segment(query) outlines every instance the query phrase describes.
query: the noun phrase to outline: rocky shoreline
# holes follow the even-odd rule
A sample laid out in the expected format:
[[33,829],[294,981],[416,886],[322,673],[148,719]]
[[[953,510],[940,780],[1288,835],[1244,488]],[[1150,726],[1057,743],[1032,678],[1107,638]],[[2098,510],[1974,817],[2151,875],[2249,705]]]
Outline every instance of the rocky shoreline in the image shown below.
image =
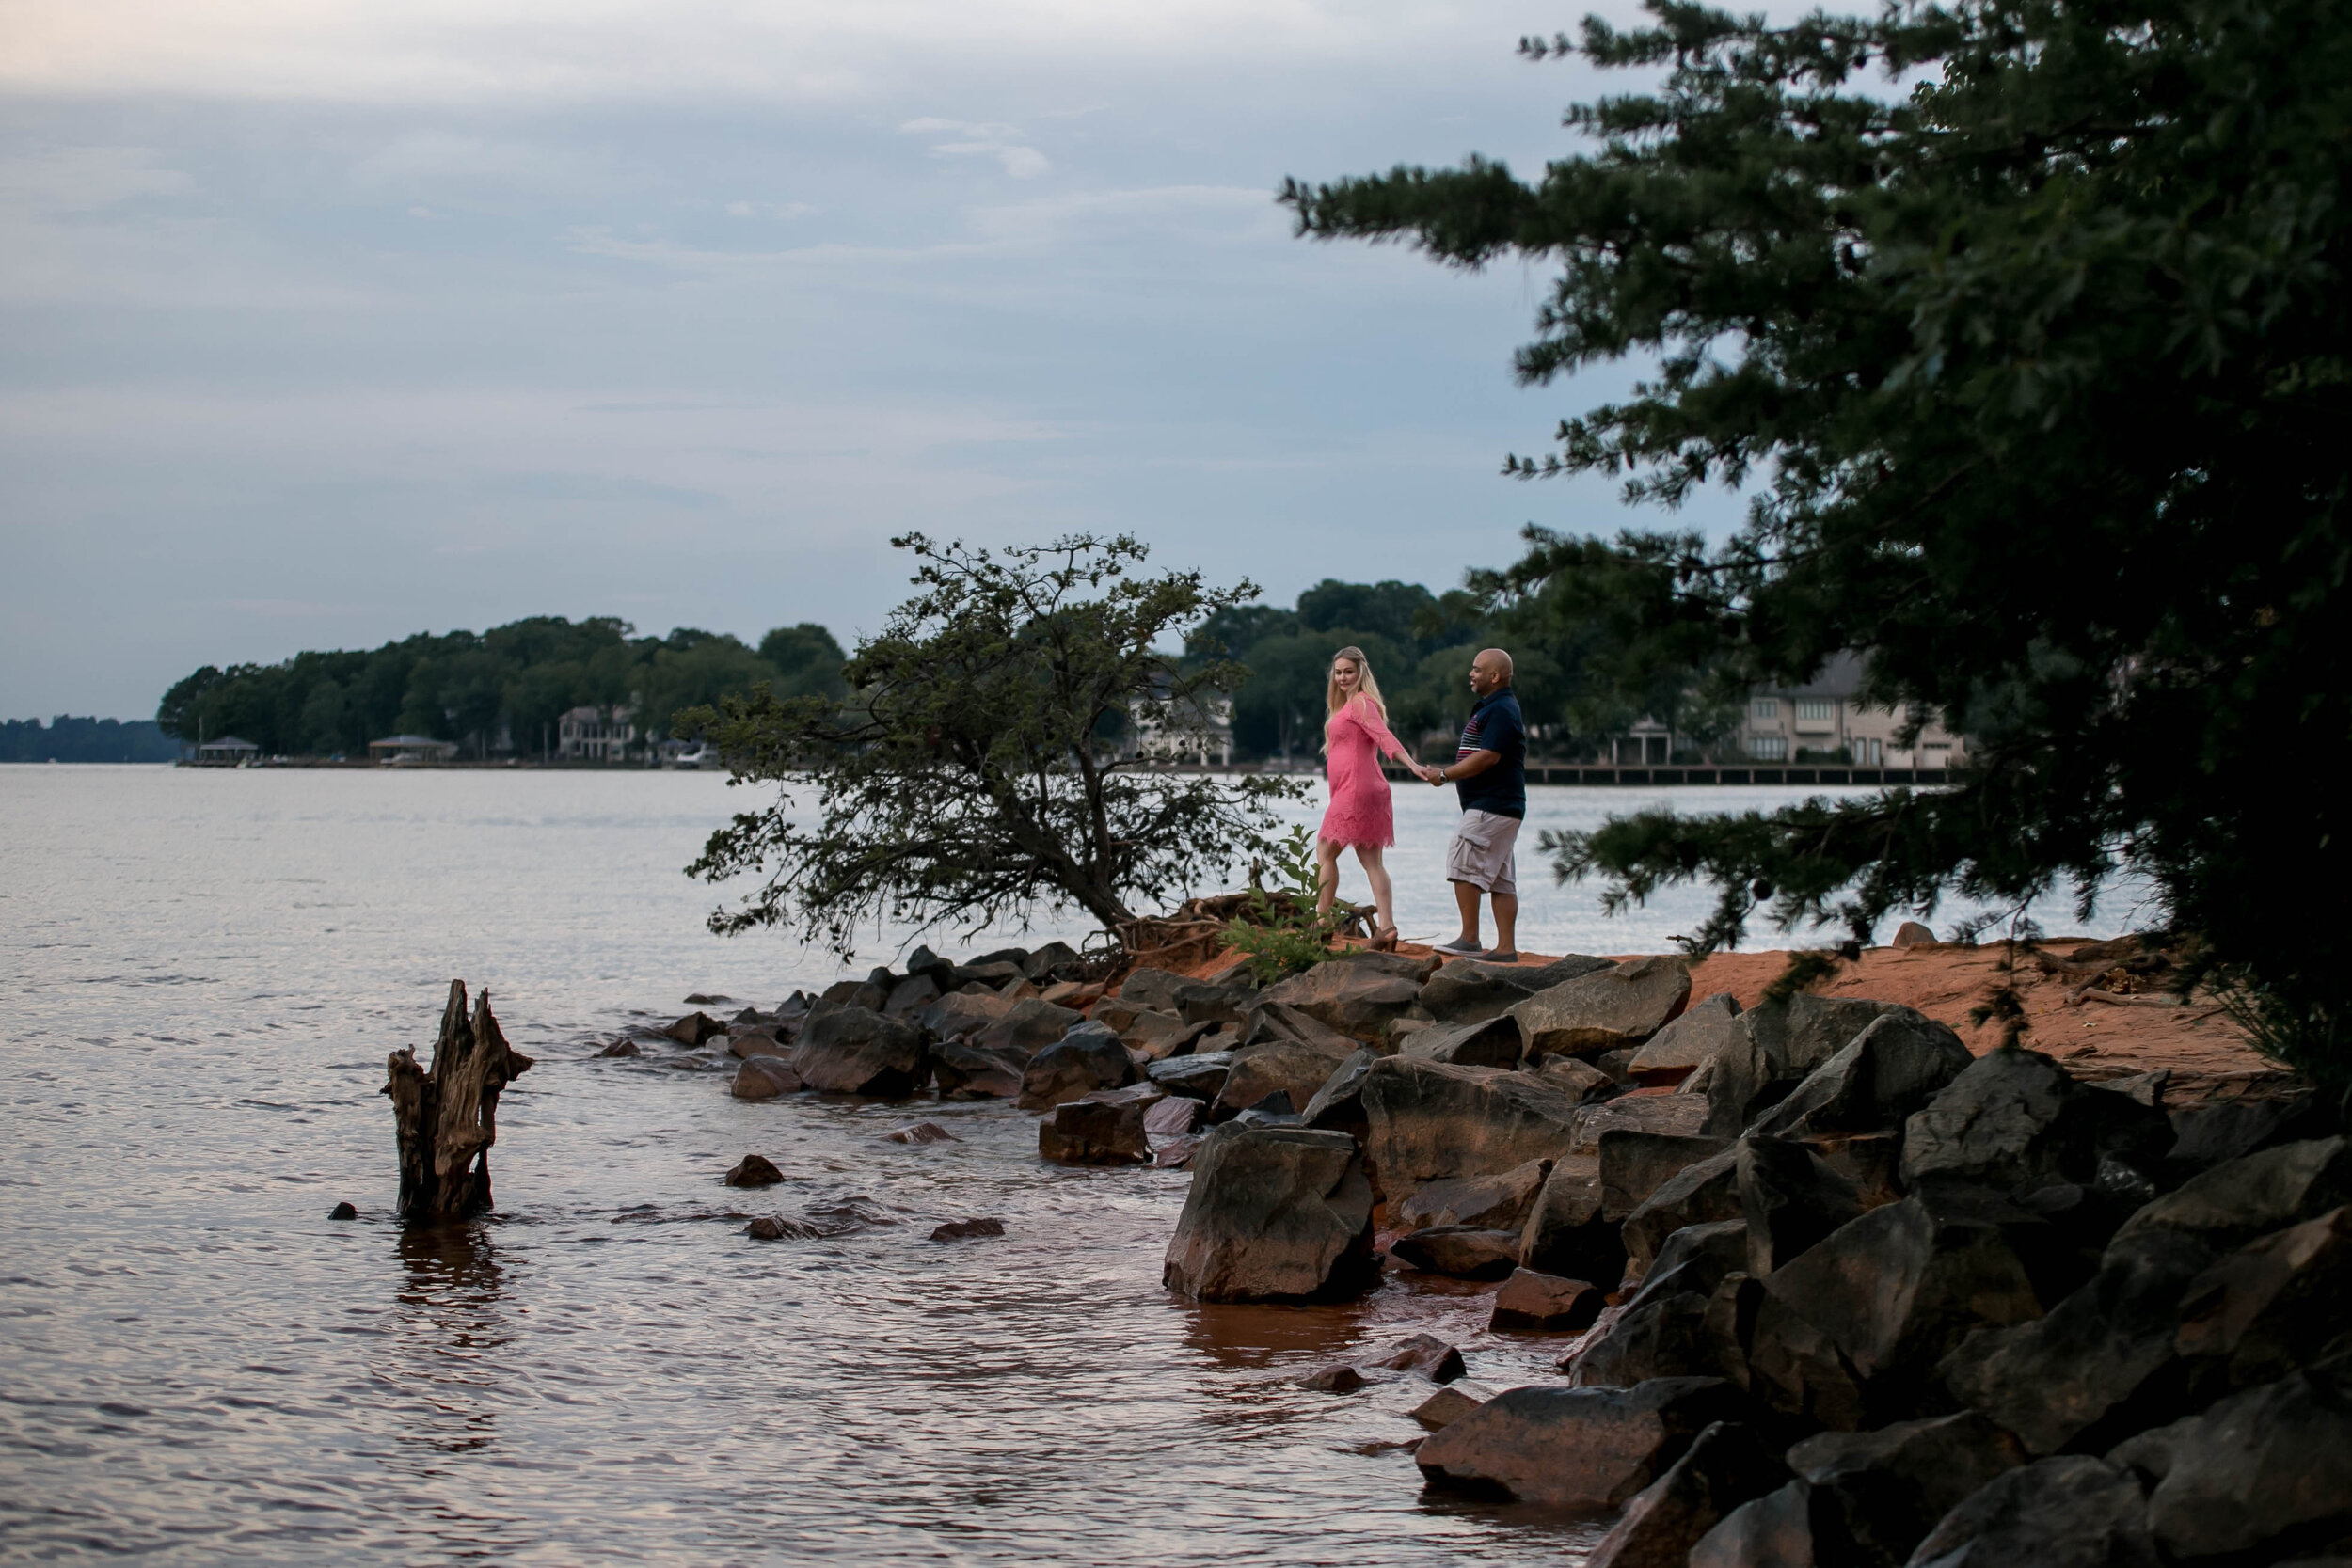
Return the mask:
[[[2352,1550],[2352,1150],[2332,1105],[2276,1070],[2138,1071],[2116,1043],[2069,1058],[1974,1043],[1918,1006],[1809,990],[1777,1001],[1705,989],[1679,958],[1573,957],[1511,966],[1358,951],[1262,990],[1235,966],[1136,971],[1108,985],[1059,943],[952,962],[920,948],[901,967],[725,1021],[696,1011],[662,1033],[689,1047],[726,1042],[741,1099],[808,1093],[1009,1100],[1038,1116],[1040,1157],[1067,1164],[1191,1166],[1192,1183],[1165,1259],[1167,1287],[1196,1301],[1315,1301],[1352,1297],[1391,1270],[1495,1282],[1494,1329],[1558,1338],[1558,1381],[1490,1393],[1463,1383],[1460,1354],[1422,1335],[1372,1363],[1326,1367],[1310,1385],[1344,1394],[1375,1367],[1430,1378],[1416,1461],[1428,1487],[1616,1516],[1594,1565],[2317,1563]],[[2042,966],[2071,990],[2126,994],[2139,948],[2075,942]]]

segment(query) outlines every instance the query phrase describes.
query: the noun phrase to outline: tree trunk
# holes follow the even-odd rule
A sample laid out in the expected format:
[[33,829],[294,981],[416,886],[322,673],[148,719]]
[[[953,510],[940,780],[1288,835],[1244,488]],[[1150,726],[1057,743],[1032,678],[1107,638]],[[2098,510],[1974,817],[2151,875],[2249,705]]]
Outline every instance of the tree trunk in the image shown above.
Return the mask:
[[486,1155],[495,1139],[496,1106],[502,1088],[534,1064],[509,1047],[493,1016],[485,989],[469,1021],[465,982],[453,980],[429,1073],[419,1066],[410,1047],[394,1051],[388,1059],[389,1081],[381,1091],[394,1102],[400,1171],[398,1212],[403,1225],[428,1226],[469,1217],[490,1210],[491,1189]]

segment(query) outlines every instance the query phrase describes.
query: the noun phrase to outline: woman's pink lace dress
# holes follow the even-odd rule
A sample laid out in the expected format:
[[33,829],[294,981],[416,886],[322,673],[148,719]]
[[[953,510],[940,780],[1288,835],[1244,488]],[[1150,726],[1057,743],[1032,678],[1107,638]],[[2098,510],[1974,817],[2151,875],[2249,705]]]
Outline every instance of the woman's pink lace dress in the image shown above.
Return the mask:
[[1351,699],[1327,722],[1328,804],[1319,833],[1321,839],[1345,846],[1391,847],[1394,841],[1391,785],[1377,765],[1375,750],[1406,761],[1410,755],[1390,731],[1376,707],[1361,694]]

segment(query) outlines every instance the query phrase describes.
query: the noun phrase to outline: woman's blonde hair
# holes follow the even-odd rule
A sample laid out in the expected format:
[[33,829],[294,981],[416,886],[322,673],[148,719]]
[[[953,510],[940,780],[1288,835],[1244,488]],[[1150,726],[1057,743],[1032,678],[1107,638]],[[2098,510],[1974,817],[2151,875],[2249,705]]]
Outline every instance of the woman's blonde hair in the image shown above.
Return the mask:
[[[1369,699],[1385,722],[1387,715],[1385,703],[1368,659],[1360,648],[1350,645],[1338,650],[1332,657],[1332,664],[1343,658],[1352,661],[1359,672],[1359,691]],[[1327,705],[1328,713],[1337,714],[1346,702],[1336,681],[1330,675],[1327,666]]]

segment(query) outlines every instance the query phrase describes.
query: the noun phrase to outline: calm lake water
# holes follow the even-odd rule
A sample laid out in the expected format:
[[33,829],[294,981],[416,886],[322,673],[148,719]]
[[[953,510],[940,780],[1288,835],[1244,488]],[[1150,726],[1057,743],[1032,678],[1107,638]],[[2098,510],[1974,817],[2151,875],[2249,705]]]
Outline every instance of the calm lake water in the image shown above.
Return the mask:
[[[1546,1374],[1546,1342],[1488,1337],[1478,1292],[1394,1282],[1345,1309],[1194,1308],[1161,1291],[1159,1264],[1188,1180],[1183,1173],[1057,1170],[1036,1161],[1033,1120],[1005,1105],[739,1103],[710,1061],[590,1059],[620,1025],[675,1016],[691,990],[760,1004],[837,976],[839,965],[773,936],[720,942],[701,927],[717,895],[677,874],[713,825],[747,800],[713,775],[244,771],[12,766],[0,782],[0,1556],[35,1560],[139,1554],[164,1560],[661,1562],[1485,1563],[1579,1560],[1592,1525],[1423,1497],[1401,1442],[1426,1385],[1385,1384],[1348,1397],[1299,1390],[1297,1374],[1425,1326],[1455,1338],[1478,1380],[1499,1388]],[[388,1221],[395,1180],[384,1055],[429,1041],[451,977],[488,986],[511,1040],[538,1062],[502,1101],[493,1220],[444,1237],[405,1238]],[[1547,952],[1657,950],[1705,906],[1692,892],[1616,922],[1524,864],[1523,945]],[[1399,787],[1401,919],[1409,936],[1451,931],[1441,864],[1451,796]],[[1641,794],[1538,790],[1531,828],[1592,822]],[[820,1217],[850,1228],[822,1242],[758,1243],[740,1232],[762,1212]],[[756,1195],[725,1189],[720,1174],[747,1151],[772,1158],[788,1180]],[[933,1244],[933,1224],[982,1214],[1007,1221],[1003,1240]],[[1769,803],[1771,791],[1659,791],[1692,809]],[[960,1141],[902,1148],[882,1134],[927,1116]],[[893,955],[884,932],[859,968]]]

